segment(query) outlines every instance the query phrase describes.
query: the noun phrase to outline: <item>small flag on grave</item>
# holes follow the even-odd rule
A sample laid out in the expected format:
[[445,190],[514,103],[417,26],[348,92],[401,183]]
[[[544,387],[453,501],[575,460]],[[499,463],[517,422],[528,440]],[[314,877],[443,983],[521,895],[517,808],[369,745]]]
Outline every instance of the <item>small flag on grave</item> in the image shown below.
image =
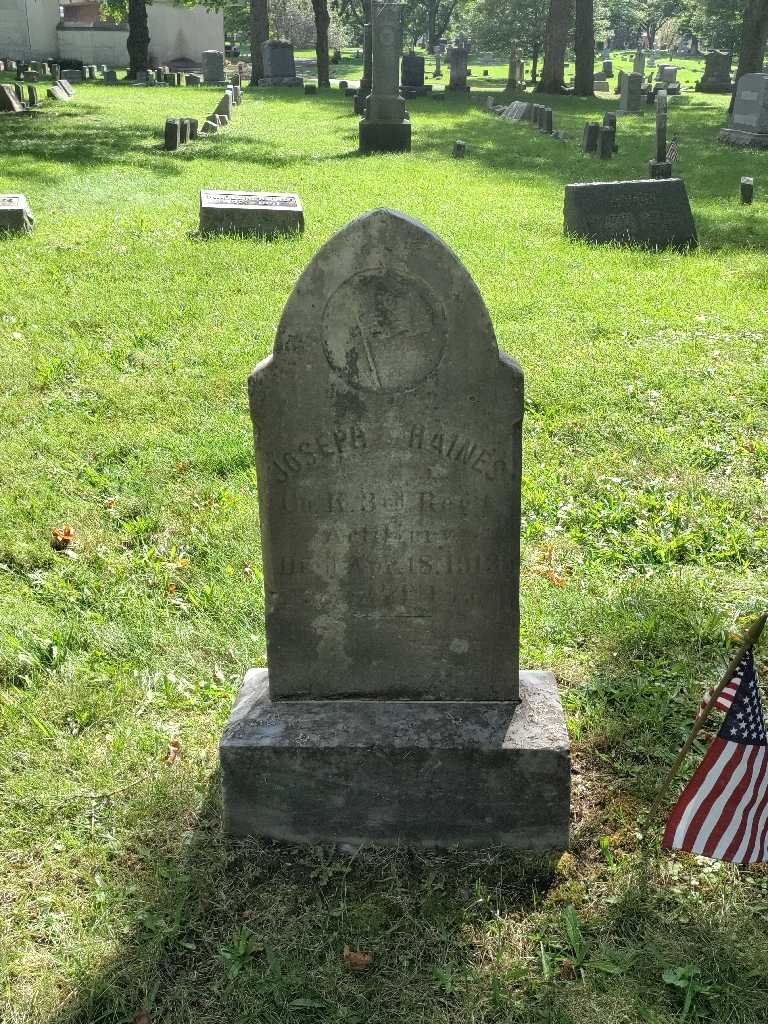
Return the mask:
[[678,158],[678,146],[677,137],[673,136],[667,151],[666,158],[667,162],[675,162]]
[[724,723],[712,741],[701,764],[679,798],[667,822],[662,843],[664,848],[682,850],[733,863],[750,864],[768,861],[768,748],[764,718],[752,648],[745,652],[733,676],[726,684],[713,702],[716,691],[709,694],[700,708],[698,721],[702,720],[704,711],[716,708],[728,711]]

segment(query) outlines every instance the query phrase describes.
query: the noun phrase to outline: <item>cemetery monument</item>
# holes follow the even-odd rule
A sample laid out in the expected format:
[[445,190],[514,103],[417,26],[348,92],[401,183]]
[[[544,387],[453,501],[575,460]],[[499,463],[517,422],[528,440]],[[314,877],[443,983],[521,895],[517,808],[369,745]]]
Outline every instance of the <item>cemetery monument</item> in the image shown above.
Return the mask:
[[371,0],[372,32],[372,85],[364,116],[359,125],[359,150],[362,154],[377,151],[411,151],[411,125],[404,99],[399,95],[398,75],[401,46],[402,6],[398,3],[391,3],[384,0]]
[[731,145],[759,148],[768,148],[768,74],[762,73],[744,74],[738,82],[734,108],[727,128],[721,129],[719,139]]
[[732,89],[731,70],[732,57],[728,52],[713,50],[705,55],[705,68],[702,77],[695,87],[696,91],[707,93],[730,93]]
[[519,672],[519,546],[523,375],[517,364],[498,349],[488,312],[477,288],[457,256],[424,226],[395,211],[378,209],[355,220],[324,245],[303,273],[285,307],[272,354],[256,368],[248,381],[256,450],[265,594],[268,668],[248,671],[220,745],[225,827],[232,835],[256,834],[294,842],[407,843],[425,847],[498,843],[538,851],[567,843],[569,811],[569,745],[555,680],[550,672]]

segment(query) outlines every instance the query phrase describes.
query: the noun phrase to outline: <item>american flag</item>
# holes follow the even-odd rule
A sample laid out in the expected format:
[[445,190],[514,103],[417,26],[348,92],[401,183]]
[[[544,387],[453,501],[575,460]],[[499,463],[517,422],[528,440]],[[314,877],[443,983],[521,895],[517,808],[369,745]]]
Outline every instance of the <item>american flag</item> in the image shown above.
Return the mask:
[[673,137],[667,151],[666,158],[667,162],[675,162],[678,158],[678,146],[677,137],[673,135]]
[[[737,672],[729,682],[725,686],[713,704],[711,709],[716,709],[727,713],[730,709],[739,687],[742,677]],[[698,717],[701,717],[715,692],[715,688],[710,688],[705,695],[699,707]]]
[[724,723],[711,744],[700,766],[678,800],[666,824],[662,846],[668,849],[679,849],[729,862],[747,864],[768,861],[768,749],[764,719],[753,655],[750,649],[745,655],[735,675],[736,685]]

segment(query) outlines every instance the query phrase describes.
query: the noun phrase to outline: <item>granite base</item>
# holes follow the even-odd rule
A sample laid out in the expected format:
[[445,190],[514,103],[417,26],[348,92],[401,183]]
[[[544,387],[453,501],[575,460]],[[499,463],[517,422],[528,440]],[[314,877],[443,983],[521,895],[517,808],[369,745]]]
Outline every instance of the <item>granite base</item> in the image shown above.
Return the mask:
[[225,832],[235,836],[258,835],[291,842],[390,845],[400,843],[421,847],[482,846],[497,844],[529,851],[561,849],[567,845],[570,807],[570,747],[555,679],[551,672],[520,672],[520,702],[460,702],[347,700],[270,700],[267,669],[254,669],[247,673],[220,744]]

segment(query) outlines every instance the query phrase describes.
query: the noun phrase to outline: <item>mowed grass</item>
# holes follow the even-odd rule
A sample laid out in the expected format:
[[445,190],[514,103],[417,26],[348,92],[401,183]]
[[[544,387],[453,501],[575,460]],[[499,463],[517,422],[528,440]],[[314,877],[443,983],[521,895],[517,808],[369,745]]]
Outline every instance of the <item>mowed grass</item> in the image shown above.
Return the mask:
[[[493,1022],[762,1022],[768,997],[768,873],[659,854],[657,844],[642,864],[638,820],[686,733],[704,686],[715,681],[726,659],[729,634],[768,601],[766,506],[768,447],[766,155],[721,148],[716,141],[728,98],[687,94],[671,102],[670,122],[700,232],[701,248],[685,254],[576,244],[562,237],[563,185],[569,181],[643,176],[653,151],[653,116],[620,120],[618,157],[600,164],[578,152],[582,122],[617,106],[615,97],[551,100],[564,143],[486,114],[481,97],[413,101],[413,153],[358,158],[357,120],[339,92],[311,97],[293,91],[248,93],[229,131],[170,155],[160,149],[164,118],[212,111],[217,90],[113,88],[85,84],[71,103],[0,121],[0,191],[26,192],[38,221],[33,235],[0,241],[0,365],[3,441],[0,451],[0,846],[0,1014],[5,1024],[283,1022]],[[270,349],[281,310],[300,272],[321,244],[353,217],[382,204],[418,217],[458,252],[486,299],[501,344],[526,371],[522,662],[558,673],[575,749],[573,842],[564,859],[524,858],[497,850],[433,854],[365,849],[352,859],[330,850],[227,841],[220,835],[216,745],[244,670],[265,660],[258,518],[245,378]],[[306,233],[276,242],[197,237],[198,193],[204,187],[299,191],[306,206]],[[757,179],[755,206],[740,206],[737,184],[744,173]],[[53,550],[50,531],[70,526],[75,535],[68,551]],[[366,972],[351,971],[344,947],[374,956]],[[464,162],[449,158],[456,137],[469,144]]]

